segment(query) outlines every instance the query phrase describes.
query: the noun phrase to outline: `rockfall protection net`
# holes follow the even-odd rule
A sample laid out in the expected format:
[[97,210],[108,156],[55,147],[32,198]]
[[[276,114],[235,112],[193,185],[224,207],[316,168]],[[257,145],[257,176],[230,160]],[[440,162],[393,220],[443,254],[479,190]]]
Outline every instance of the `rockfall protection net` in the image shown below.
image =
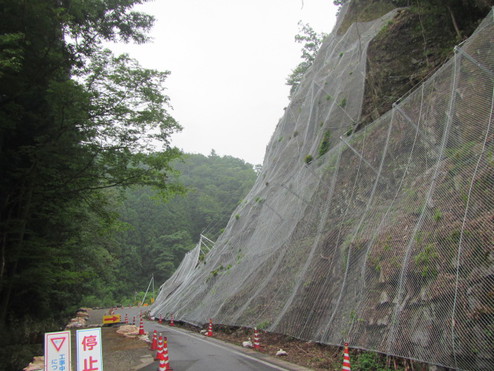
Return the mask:
[[161,302],[164,300],[182,286],[183,288],[187,286],[188,280],[193,277],[195,268],[199,262],[199,258],[201,250],[200,242],[195,247],[195,248],[188,252],[184,257],[181,263],[172,276],[162,285],[160,287],[156,302]]
[[[250,193],[233,214],[226,229],[204,261],[198,262],[199,251],[190,252],[170,282],[166,283],[151,310],[152,315],[175,313],[175,318],[200,325],[213,318],[215,323],[263,328],[302,339],[337,345],[347,342],[354,347],[461,369],[494,370],[494,99],[494,16],[492,11],[471,37],[456,49],[454,58],[437,71],[433,77],[395,104],[394,108],[374,123],[349,136],[345,135],[351,123],[358,122],[362,104],[367,44],[395,13],[373,22],[354,24],[343,37],[333,33],[329,36],[277,127],[267,151],[262,173]],[[330,143],[330,151],[321,151],[322,140]]]

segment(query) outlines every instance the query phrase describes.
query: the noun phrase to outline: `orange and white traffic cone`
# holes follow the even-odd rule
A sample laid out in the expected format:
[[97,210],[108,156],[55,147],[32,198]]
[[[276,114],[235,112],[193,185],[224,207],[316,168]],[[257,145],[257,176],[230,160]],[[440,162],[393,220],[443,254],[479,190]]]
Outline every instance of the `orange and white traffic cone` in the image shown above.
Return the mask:
[[170,326],[174,326],[174,316],[175,315],[171,314],[169,325]]
[[212,319],[210,319],[209,324],[208,330],[206,334],[206,336],[210,337],[213,336],[213,328]]
[[143,319],[141,315],[140,320],[139,331],[139,335],[145,335],[144,327],[143,323]]
[[161,324],[162,324],[162,316],[160,313],[158,323]]
[[167,367],[166,362],[166,361],[161,359],[160,358],[159,363],[158,371],[164,371],[169,370],[171,369]]
[[258,332],[257,328],[254,328],[254,340],[253,347],[255,350],[259,350],[261,349],[260,342],[259,332]]
[[153,337],[150,349],[152,350],[156,350],[158,349],[157,334],[157,330],[154,330],[153,335]]
[[154,360],[161,360],[163,357],[163,337],[160,335],[158,338],[158,346],[156,354]]
[[345,343],[344,346],[344,358],[343,362],[342,371],[351,371],[351,367],[350,362],[348,343]]
[[163,342],[163,349],[162,356],[159,360],[159,366],[158,371],[167,371],[172,370],[172,369],[169,364],[168,348],[167,343],[167,339],[168,338],[164,337]]

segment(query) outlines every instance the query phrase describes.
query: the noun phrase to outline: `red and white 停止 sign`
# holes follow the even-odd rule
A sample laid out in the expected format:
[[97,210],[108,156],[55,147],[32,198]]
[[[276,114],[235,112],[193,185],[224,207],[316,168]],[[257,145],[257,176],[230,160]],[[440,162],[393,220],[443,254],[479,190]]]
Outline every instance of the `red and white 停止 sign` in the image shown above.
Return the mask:
[[76,334],[77,350],[77,371],[103,371],[102,345],[101,340],[101,328],[91,328],[87,329],[77,330]]
[[55,332],[45,333],[45,371],[71,371],[71,349],[70,342],[71,336],[70,331],[64,331],[60,332]]

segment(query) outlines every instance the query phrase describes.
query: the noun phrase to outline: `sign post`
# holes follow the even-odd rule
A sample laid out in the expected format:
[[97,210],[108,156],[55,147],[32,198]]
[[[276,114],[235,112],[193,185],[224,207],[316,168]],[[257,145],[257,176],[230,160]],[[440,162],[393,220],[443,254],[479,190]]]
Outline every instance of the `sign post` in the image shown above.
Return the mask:
[[58,332],[45,333],[45,370],[60,371],[71,371],[71,347],[70,345],[71,335],[70,331],[64,331]]
[[103,371],[102,343],[101,332],[101,328],[91,328],[87,329],[77,330],[76,334],[77,350],[77,371]]

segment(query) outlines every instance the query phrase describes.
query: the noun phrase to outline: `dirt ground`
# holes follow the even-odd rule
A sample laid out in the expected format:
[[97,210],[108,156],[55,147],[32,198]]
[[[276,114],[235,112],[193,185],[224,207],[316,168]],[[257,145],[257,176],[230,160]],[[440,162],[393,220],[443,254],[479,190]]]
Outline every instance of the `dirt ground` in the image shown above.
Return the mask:
[[[343,358],[342,349],[334,348],[312,342],[305,342],[284,335],[269,333],[261,331],[259,334],[260,337],[261,351],[275,357],[277,352],[281,349],[285,351],[288,355],[281,357],[286,361],[318,371],[321,370],[341,370]],[[250,339],[252,342],[254,338],[254,333],[252,329],[242,328],[233,328],[220,326],[216,326],[213,337],[242,346],[242,342]]]
[[116,332],[119,327],[104,327],[102,328],[104,366],[105,371],[110,371],[137,370],[153,362],[153,358],[156,352],[150,350],[149,344],[137,338],[128,338],[121,335]]

